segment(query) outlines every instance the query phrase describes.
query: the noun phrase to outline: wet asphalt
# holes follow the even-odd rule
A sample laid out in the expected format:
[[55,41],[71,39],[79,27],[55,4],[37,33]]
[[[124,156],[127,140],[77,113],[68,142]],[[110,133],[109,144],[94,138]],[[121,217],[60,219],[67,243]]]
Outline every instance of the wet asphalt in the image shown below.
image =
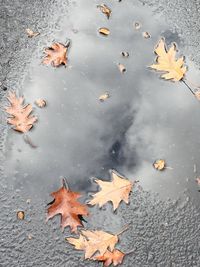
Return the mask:
[[[75,251],[64,241],[65,237],[70,235],[67,228],[63,234],[59,226],[59,217],[45,224],[46,204],[51,201],[50,192],[57,190],[61,184],[61,177],[66,176],[72,190],[79,191],[84,195],[83,201],[88,198],[86,194],[97,189],[90,179],[93,176],[109,180],[109,169],[115,169],[131,180],[140,180],[139,185],[132,192],[129,205],[122,204],[119,210],[114,215],[109,204],[102,210],[90,208],[91,218],[83,225],[90,229],[102,229],[117,233],[126,223],[131,223],[132,228],[121,236],[119,247],[124,252],[135,249],[135,253],[126,257],[122,265],[139,267],[148,266],[200,266],[199,235],[199,191],[195,179],[200,173],[199,155],[200,147],[199,137],[200,125],[199,116],[200,104],[183,84],[167,82],[160,79],[158,74],[147,69],[154,59],[153,49],[160,37],[165,37],[167,43],[176,42],[179,48],[180,54],[185,54],[188,67],[188,78],[196,83],[200,83],[198,61],[199,56],[198,43],[200,39],[198,29],[194,21],[198,21],[198,2],[183,5],[184,1],[142,1],[113,1],[107,4],[112,8],[112,15],[109,21],[96,7],[100,1],[36,1],[29,3],[22,1],[1,1],[0,29],[1,73],[1,137],[0,141],[1,157],[1,184],[0,196],[1,202],[0,237],[0,266],[100,266],[96,263],[83,261],[82,253]],[[6,94],[9,89],[15,90],[20,95],[24,95],[27,102],[34,105],[34,112],[40,119],[28,136],[38,148],[34,149],[25,143],[21,135],[8,128],[2,107],[6,104]],[[43,49],[55,41],[66,43],[68,39],[71,43],[68,66],[56,69],[42,65]],[[159,158],[164,158],[170,168],[161,173],[153,170],[152,163]],[[31,28],[40,32],[40,36],[29,40],[25,33],[25,28]],[[41,97],[47,101],[47,107],[41,110],[35,106],[34,101]],[[98,34],[98,27],[108,27],[111,33],[107,38]],[[111,97],[104,103],[98,102],[98,97],[107,90]],[[25,221],[18,221],[15,214],[19,210],[25,210]],[[120,73],[117,67],[118,62],[124,64],[127,70],[124,74]],[[137,21],[143,26],[137,32],[132,25]],[[151,33],[151,38],[145,39],[142,35],[143,30]],[[130,55],[127,59],[121,56],[121,51],[128,51]]]

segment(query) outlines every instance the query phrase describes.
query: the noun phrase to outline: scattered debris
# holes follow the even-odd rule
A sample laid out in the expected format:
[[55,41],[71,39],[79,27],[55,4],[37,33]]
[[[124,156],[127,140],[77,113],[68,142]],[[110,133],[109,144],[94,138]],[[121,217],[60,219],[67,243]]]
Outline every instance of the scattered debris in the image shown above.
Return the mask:
[[35,37],[39,35],[40,33],[39,32],[35,32],[32,30],[28,28],[27,27],[26,32],[29,38]]
[[158,159],[160,160],[156,160],[153,164],[153,167],[158,170],[161,171],[164,169],[165,169],[165,163],[166,165],[165,160],[161,159]]
[[147,32],[143,32],[142,34],[144,38],[148,39],[152,36]]
[[24,211],[18,211],[17,214],[17,219],[20,220],[24,220],[25,216],[25,215]]
[[118,67],[121,73],[127,72],[126,71],[126,69],[124,65],[120,63],[118,63]]
[[122,56],[127,58],[128,56],[129,58],[129,53],[127,52],[121,52],[121,54]]
[[112,11],[111,10],[106,4],[99,4],[101,5],[97,5],[97,9],[98,7],[100,9],[102,13],[104,13],[107,17],[109,20]]
[[28,234],[28,239],[31,240],[32,240],[33,236],[32,234]]
[[109,98],[110,98],[110,94],[107,92],[103,93],[105,94],[100,95],[99,100],[101,102],[103,102]]
[[110,34],[110,30],[107,28],[99,28],[99,30],[98,30],[100,34],[107,36]]
[[135,30],[139,30],[141,27],[142,26],[140,22],[134,22],[133,25],[135,29]]
[[47,103],[46,102],[44,99],[38,98],[40,99],[35,100],[35,104],[40,108],[41,108],[45,107]]

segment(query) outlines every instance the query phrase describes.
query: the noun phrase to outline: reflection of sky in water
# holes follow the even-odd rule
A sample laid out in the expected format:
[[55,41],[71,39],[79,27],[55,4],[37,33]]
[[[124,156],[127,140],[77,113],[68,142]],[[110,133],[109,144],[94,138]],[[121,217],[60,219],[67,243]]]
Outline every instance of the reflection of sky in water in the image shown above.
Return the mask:
[[[57,189],[59,185],[59,176],[66,176],[72,189],[84,191],[90,185],[89,177],[94,176],[108,178],[108,169],[114,168],[131,179],[137,178],[145,189],[155,191],[167,196],[174,196],[186,187],[196,192],[197,188],[194,182],[193,164],[197,164],[198,170],[198,156],[200,148],[199,135],[200,124],[199,115],[200,109],[199,104],[181,83],[174,84],[160,80],[158,74],[154,73],[146,68],[153,60],[153,47],[163,32],[168,41],[180,41],[176,33],[170,33],[161,17],[153,16],[148,9],[138,7],[130,3],[122,3],[118,5],[110,4],[113,11],[112,18],[108,21],[93,4],[88,4],[90,0],[73,7],[63,24],[62,31],[56,34],[55,40],[63,42],[68,38],[72,39],[72,44],[69,54],[69,64],[71,68],[62,67],[58,69],[38,65],[38,61],[34,62],[24,82],[23,92],[27,101],[33,103],[35,99],[42,97],[46,99],[48,104],[44,110],[36,109],[39,119],[34,129],[30,134],[31,139],[39,146],[35,150],[26,145],[19,134],[12,133],[9,140],[11,149],[7,153],[7,161],[6,170],[9,177],[15,172],[17,189],[19,185],[19,179],[32,195],[38,189],[38,195]],[[164,158],[173,170],[167,170],[162,173],[156,172],[152,167],[152,162],[158,158]],[[111,34],[107,37],[100,36],[97,32],[98,27],[110,27]],[[98,102],[98,96],[106,91],[112,96],[104,103]],[[127,68],[126,74],[121,74],[116,66],[121,61]],[[142,27],[140,31],[135,31],[132,26],[134,21],[142,22]],[[152,38],[147,40],[142,37],[142,31],[151,32]],[[121,51],[128,51],[130,55],[126,60],[120,56]],[[77,29],[79,33],[73,33],[72,29]]]

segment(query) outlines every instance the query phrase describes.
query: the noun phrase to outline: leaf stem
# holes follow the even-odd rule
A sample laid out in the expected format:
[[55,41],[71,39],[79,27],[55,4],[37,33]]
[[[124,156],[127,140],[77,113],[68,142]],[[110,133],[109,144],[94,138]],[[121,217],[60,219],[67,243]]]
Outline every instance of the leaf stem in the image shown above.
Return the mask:
[[69,185],[68,187],[67,179],[64,177],[62,177],[62,181],[63,187],[67,189],[68,191],[69,189]]
[[128,255],[133,253],[138,249],[136,248],[132,250],[131,250],[124,254]]
[[190,91],[195,97],[195,93],[192,89],[183,78],[182,80],[181,80]]
[[122,234],[123,233],[128,230],[131,225],[131,223],[130,223],[126,225],[117,233],[114,235],[118,235],[117,236]]

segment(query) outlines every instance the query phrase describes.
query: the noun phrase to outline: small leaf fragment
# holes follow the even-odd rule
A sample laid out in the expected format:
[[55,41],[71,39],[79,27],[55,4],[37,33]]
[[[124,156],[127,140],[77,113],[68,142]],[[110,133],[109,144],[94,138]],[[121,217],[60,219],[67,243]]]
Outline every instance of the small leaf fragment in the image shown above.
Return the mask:
[[110,98],[110,96],[108,92],[103,93],[105,94],[100,95],[99,100],[101,102],[103,102],[109,98]]
[[122,73],[126,72],[126,69],[124,65],[120,63],[118,63],[118,67],[120,72]]
[[111,265],[112,263],[115,266],[122,264],[125,254],[119,250],[118,249],[114,249],[113,252],[111,252],[108,250],[102,255],[98,255],[93,257],[93,260],[100,261],[98,262],[103,262],[103,266],[107,267]]
[[40,99],[35,100],[35,104],[40,108],[42,108],[46,106],[46,101],[44,99],[38,98]]
[[165,163],[166,165],[165,160],[161,159],[157,160],[153,163],[154,168],[160,171],[162,171],[165,167]]
[[20,220],[24,220],[25,216],[25,215],[24,211],[18,211],[17,214],[17,219]]
[[198,90],[194,93],[195,95],[195,96],[199,101],[200,99],[200,90]]
[[98,30],[100,34],[107,36],[110,34],[110,30],[107,28],[99,28],[99,30]]
[[148,39],[152,36],[147,32],[143,32],[142,34],[145,39]]
[[142,26],[140,22],[134,22],[134,24],[133,25],[136,30],[139,30],[141,27]]
[[39,35],[40,33],[39,32],[35,32],[32,30],[28,28],[27,27],[26,32],[29,38],[35,37]]
[[199,177],[197,179],[196,177],[196,182],[200,187],[200,177]]
[[97,9],[98,7],[100,9],[102,13],[104,13],[107,17],[109,20],[112,11],[111,10],[106,4],[99,4],[101,5],[97,5]]
[[122,57],[126,57],[125,58],[129,57],[129,53],[125,51],[122,51],[121,53]]

